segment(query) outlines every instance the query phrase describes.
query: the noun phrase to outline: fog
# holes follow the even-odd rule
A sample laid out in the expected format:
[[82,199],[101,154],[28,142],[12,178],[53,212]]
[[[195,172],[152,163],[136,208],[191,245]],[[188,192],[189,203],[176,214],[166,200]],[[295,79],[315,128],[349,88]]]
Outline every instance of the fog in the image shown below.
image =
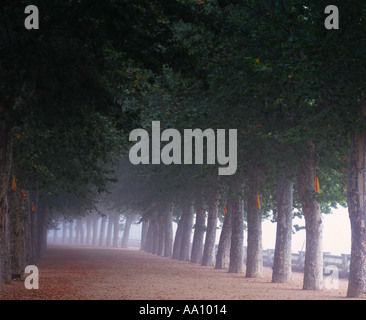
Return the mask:
[[[323,214],[323,251],[326,252],[337,255],[344,254],[350,254],[351,244],[351,239],[350,224],[348,214],[348,210],[344,207],[339,209],[333,209],[332,214]],[[274,223],[269,220],[264,220],[262,224],[263,245],[263,249],[275,249],[276,229],[276,223]],[[292,252],[305,251],[305,230],[303,229],[293,233],[292,239]],[[141,224],[133,223],[131,226],[129,237],[129,247],[139,247],[141,236]],[[48,242],[52,244],[57,243],[62,243],[62,223],[58,227],[56,242],[55,239],[54,230],[49,230],[48,235]],[[305,225],[305,220],[295,217],[292,223],[301,226]],[[218,244],[220,236],[221,229],[217,229],[216,244]],[[119,245],[120,245],[123,233],[123,231],[119,231]],[[246,238],[247,235],[245,230],[244,235],[244,246],[247,246]],[[175,235],[177,224],[173,222],[173,230]],[[69,235],[69,230],[66,230],[67,238]],[[107,226],[105,226],[106,230],[107,232]],[[74,235],[76,239],[76,232]]]

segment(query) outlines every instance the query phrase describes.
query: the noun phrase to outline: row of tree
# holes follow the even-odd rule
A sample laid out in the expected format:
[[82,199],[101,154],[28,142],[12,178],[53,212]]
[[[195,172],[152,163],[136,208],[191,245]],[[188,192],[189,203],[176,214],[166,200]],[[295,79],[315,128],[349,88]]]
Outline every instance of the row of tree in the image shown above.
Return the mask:
[[[130,72],[131,68],[158,71],[163,64],[175,60],[176,52],[162,54],[161,50],[170,38],[170,29],[163,19],[164,15],[175,17],[173,12],[181,6],[173,1],[164,4],[156,1],[147,1],[142,5],[128,1],[67,1],[53,0],[37,4],[39,15],[39,30],[29,30],[24,27],[24,9],[31,1],[2,1],[0,5],[0,99],[0,291],[3,283],[10,282],[12,273],[19,273],[26,265],[35,263],[45,250],[46,230],[57,219],[82,216],[94,208],[96,195],[106,190],[108,184],[116,181],[112,168],[126,147],[130,130],[139,125],[140,91],[136,72]],[[18,189],[13,191],[12,182],[15,178]],[[22,190],[28,195],[24,200]],[[169,6],[176,4],[174,10]]]
[[[205,266],[214,266],[219,269],[228,268],[230,273],[241,273],[244,269],[243,261],[244,229],[247,229],[247,251],[246,276],[254,278],[263,277],[262,236],[262,220],[268,216],[268,203],[265,199],[269,192],[257,194],[257,186],[247,188],[253,183],[239,176],[229,178],[224,181],[209,181],[205,183],[201,181],[193,181],[196,186],[186,185],[179,199],[176,189],[172,197],[167,191],[161,198],[156,193],[146,190],[146,194],[150,193],[151,204],[143,209],[141,246],[142,250],[160,255],[194,263],[199,263]],[[276,205],[274,218],[277,223],[277,232],[272,281],[285,283],[291,280],[291,239],[293,231],[293,199],[294,183],[289,177],[285,182],[279,181],[277,186],[278,190],[272,204]],[[313,230],[309,231],[307,227],[307,249],[310,245],[316,245],[319,252],[308,254],[305,258],[308,264],[304,274],[304,289],[321,289],[323,276],[322,255],[322,239],[318,236],[314,237]],[[215,246],[217,228],[221,228],[220,240],[215,253]],[[178,226],[173,240],[172,224],[174,220]],[[311,187],[311,194],[315,193],[313,183]],[[191,237],[193,230],[193,241]],[[156,186],[156,182],[151,182]]]
[[[324,28],[324,9],[327,4],[322,1],[312,4],[299,1],[267,1],[253,2],[219,1],[199,4],[196,13],[201,21],[177,22],[173,28],[175,34],[194,61],[194,77],[187,76],[188,72],[182,72],[166,67],[154,85],[147,87],[146,106],[142,111],[144,128],[151,128],[151,120],[160,120],[163,128],[213,128],[238,128],[238,171],[234,176],[220,180],[219,193],[228,207],[232,206],[232,241],[232,261],[241,261],[243,218],[246,222],[248,231],[248,253],[247,276],[261,276],[261,217],[272,212],[278,227],[273,281],[288,281],[290,272],[292,218],[294,213],[305,217],[307,238],[303,289],[321,289],[323,276],[322,229],[322,212],[327,213],[338,204],[349,206],[352,229],[352,256],[348,296],[365,296],[362,258],[365,253],[362,247],[364,213],[360,196],[363,165],[362,133],[364,129],[364,92],[365,78],[359,71],[365,60],[361,52],[365,49],[364,26],[362,22],[365,6],[360,2],[349,8],[339,3],[340,14],[347,22],[342,32],[329,31]],[[218,191],[213,189],[216,171],[209,166],[173,166],[167,167],[152,166],[135,170],[127,166],[118,192],[125,203],[139,207],[142,211],[152,205],[169,206],[171,202],[181,210],[182,229],[191,229],[191,219],[185,219],[191,203],[201,202],[197,195],[203,192],[206,203]],[[200,222],[198,218],[194,230],[200,240]],[[161,252],[161,243],[155,241],[155,248],[147,250]],[[315,190],[313,181],[320,181],[321,193]],[[156,226],[162,218],[157,218],[150,228],[160,229]],[[157,215],[151,208],[146,215],[153,217]],[[263,207],[257,207],[258,195]]]
[[[111,213],[107,215],[101,215],[98,213],[91,213],[85,217],[80,217],[76,219],[66,220],[54,222],[55,226],[53,228],[53,243],[58,244],[70,244],[92,246],[120,247],[127,248],[129,239],[131,226],[136,218],[136,216],[132,214],[126,215],[123,219],[123,223],[120,222],[121,217],[121,213]],[[122,239],[118,238],[122,230],[123,232]],[[61,237],[58,231],[62,230]]]

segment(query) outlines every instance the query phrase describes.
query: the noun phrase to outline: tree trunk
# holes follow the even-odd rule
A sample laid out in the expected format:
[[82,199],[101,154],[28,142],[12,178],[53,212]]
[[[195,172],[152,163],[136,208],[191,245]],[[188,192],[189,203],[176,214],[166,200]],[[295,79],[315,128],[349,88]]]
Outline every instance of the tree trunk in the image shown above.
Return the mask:
[[262,214],[261,210],[257,205],[257,195],[259,195],[264,181],[264,175],[262,169],[256,165],[251,164],[248,169],[249,177],[249,184],[248,207],[247,222],[248,230],[247,239],[248,245],[247,250],[246,277],[253,278],[259,278],[263,277],[263,268],[262,245]]
[[58,230],[56,229],[54,229],[53,243],[56,244],[57,244],[58,240],[57,242],[58,234]]
[[231,181],[229,189],[228,208],[232,214],[232,231],[230,252],[230,256],[229,273],[239,273],[243,272],[243,252],[244,230],[244,205],[242,197],[243,193],[243,187],[235,181]]
[[11,270],[11,274],[20,274],[23,272],[26,265],[26,250],[25,227],[25,223],[27,219],[28,219],[24,201],[20,192],[18,191],[12,191],[9,198],[10,202],[9,208],[10,206],[10,236]]
[[33,239],[34,235],[33,234],[33,228],[34,212],[32,212],[32,203],[30,200],[32,195],[29,195],[28,202],[28,227],[29,233],[27,242],[28,241],[29,242],[28,246],[29,250],[29,255],[28,264],[33,265],[35,264],[36,255],[35,253]]
[[165,223],[163,214],[161,214],[158,218],[158,246],[157,255],[163,256],[164,252],[165,234]]
[[37,219],[38,221],[37,215],[39,203],[39,191],[37,190],[32,196],[34,202],[33,202],[35,206],[35,211],[30,210],[30,228],[31,236],[30,234],[31,240],[31,259],[30,263],[33,264],[35,263],[35,260],[37,256]]
[[153,247],[154,229],[153,231],[154,227],[153,219],[150,216],[148,224],[148,229],[145,243],[144,250],[149,253],[152,253],[153,251]]
[[10,281],[10,271],[7,267],[7,261],[10,261],[9,227],[8,226],[8,192],[12,160],[12,134],[10,129],[6,125],[2,120],[0,123],[0,292],[2,289],[2,283]]
[[189,261],[190,259],[190,249],[192,233],[193,222],[193,218],[194,206],[187,201],[186,201],[183,206],[183,215],[185,215],[183,228],[182,233],[182,240],[179,260],[184,261]]
[[80,231],[79,220],[81,219],[75,219],[75,234],[74,243],[78,245],[79,243],[80,245]]
[[80,235],[79,244],[81,245],[85,244],[85,235],[84,224],[83,219],[78,219],[78,223]]
[[149,222],[147,219],[143,218],[142,223],[141,235],[140,250],[144,250],[146,242],[147,234],[148,230]]
[[63,221],[62,224],[62,244],[65,244],[66,243],[67,233],[67,225],[66,221]]
[[202,198],[200,195],[200,199],[196,202],[195,210],[196,214],[196,219],[194,229],[194,234],[193,238],[191,254],[191,258],[190,262],[193,263],[199,263],[199,265],[202,261],[203,249],[203,243],[206,226],[205,224],[206,220],[206,211],[204,203]]
[[37,238],[37,257],[41,259],[43,255],[47,248],[47,231],[46,222],[48,218],[48,208],[46,204],[45,203],[41,203],[38,207],[37,214],[38,215],[37,220],[37,228],[36,232]]
[[87,246],[91,245],[92,226],[92,217],[93,216],[89,215],[85,217],[86,221],[86,238],[85,242]]
[[29,194],[27,191],[27,196],[26,200],[23,200],[24,207],[24,211],[26,218],[24,219],[25,237],[24,242],[25,240],[25,249],[24,266],[35,263],[34,262],[34,258],[32,250],[31,235],[31,208],[29,198]]
[[348,175],[347,192],[349,216],[351,225],[351,251],[350,270],[347,297],[351,297],[366,298],[366,220],[366,146],[366,131],[362,132],[351,132],[351,144],[349,160]]
[[10,220],[9,214],[6,214],[2,222],[2,228],[0,242],[1,259],[0,262],[2,275],[1,273],[2,279],[0,280],[0,284],[3,283],[10,283],[11,279],[11,254],[10,231],[9,218]]
[[98,213],[94,213],[93,216],[93,230],[92,245],[95,246],[97,245],[98,235],[98,229],[99,219],[100,217]]
[[173,249],[173,216],[174,204],[172,203],[168,205],[165,216],[165,238],[164,253],[164,257],[172,257]]
[[108,247],[111,246],[112,242],[112,238],[113,224],[114,220],[113,218],[113,214],[109,214],[108,217],[108,223],[107,232],[106,241],[105,245]]
[[154,215],[154,217],[152,223],[153,229],[152,227],[153,233],[153,242],[152,240],[153,245],[152,252],[153,254],[157,254],[158,250],[159,238],[159,223],[157,213],[157,211]]
[[214,266],[215,252],[216,231],[217,227],[218,209],[218,201],[216,196],[210,202],[208,206],[208,211],[207,226],[205,242],[202,260],[202,266]]
[[128,243],[130,232],[131,226],[135,218],[135,215],[133,214],[126,214],[126,218],[125,225],[123,233],[122,241],[121,246],[123,248],[128,248]]
[[120,223],[119,221],[120,217],[120,213],[114,213],[113,217],[114,221],[113,224],[114,228],[113,233],[113,247],[118,247],[119,234],[120,228]]
[[180,220],[179,220],[175,236],[173,250],[172,258],[175,259],[179,259],[180,257],[181,248],[183,231],[183,227],[185,223],[185,215],[182,213]]
[[69,223],[69,244],[72,244],[74,240],[74,236],[73,235],[74,231],[74,227],[73,220],[70,220]]
[[293,182],[286,177],[285,173],[282,173],[277,185],[277,192],[276,196],[277,202],[277,222],[276,241],[274,257],[272,280],[273,283],[286,283],[290,281],[292,272],[291,265],[292,256],[291,243],[292,238],[293,200]]
[[318,157],[313,143],[307,143],[304,147],[304,156],[301,160],[298,172],[298,183],[299,195],[305,219],[306,235],[306,246],[305,259],[304,274],[303,289],[308,290],[319,290],[322,288],[323,274],[323,262],[322,239],[322,220],[320,206],[315,196],[314,183],[314,177],[316,177],[316,165],[318,161]]
[[217,253],[216,258],[215,269],[224,269],[228,268],[229,264],[230,252],[231,243],[232,227],[232,213],[228,210],[224,217],[223,227],[222,228],[219,241]]
[[100,227],[99,242],[99,246],[104,246],[105,244],[105,238],[106,222],[107,217],[106,215],[102,215],[101,223]]
[[34,259],[32,243],[32,232],[31,219],[32,221],[31,212],[31,205],[29,192],[27,192],[27,197],[25,201],[24,202],[26,219],[25,220],[25,243],[26,255],[25,262],[26,260],[26,265],[33,264],[34,264]]

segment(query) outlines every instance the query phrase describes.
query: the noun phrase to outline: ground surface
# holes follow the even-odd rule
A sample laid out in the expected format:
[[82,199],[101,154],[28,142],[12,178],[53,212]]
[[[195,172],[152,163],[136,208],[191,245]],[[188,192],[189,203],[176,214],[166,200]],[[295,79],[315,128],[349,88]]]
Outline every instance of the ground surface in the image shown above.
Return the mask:
[[39,290],[26,290],[22,281],[14,281],[5,287],[5,293],[0,293],[0,300],[9,299],[27,299],[66,300],[89,299],[158,300],[222,300],[279,299],[284,300],[327,299],[343,299],[346,295],[347,282],[344,278],[339,280],[339,289],[316,291],[309,291],[301,290],[302,284],[302,273],[293,273],[293,281],[289,284],[271,284],[271,268],[265,268],[265,275],[263,279],[253,279],[245,278],[245,274],[230,274],[225,270],[216,270],[211,267],[207,267],[157,256],[134,249],[119,249],[54,246],[49,248],[44,257],[36,263],[39,270]]

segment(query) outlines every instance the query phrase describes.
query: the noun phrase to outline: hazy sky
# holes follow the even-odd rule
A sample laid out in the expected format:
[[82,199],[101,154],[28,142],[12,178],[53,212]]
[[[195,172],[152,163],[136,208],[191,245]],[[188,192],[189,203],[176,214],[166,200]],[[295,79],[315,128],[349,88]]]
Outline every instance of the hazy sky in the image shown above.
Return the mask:
[[[348,209],[340,208],[327,215],[323,214],[323,252],[330,252],[337,255],[343,253],[350,254],[351,242],[351,238],[350,223],[348,215]],[[269,221],[264,221],[262,226],[263,238],[263,249],[273,249],[275,246],[276,224]],[[305,250],[304,240],[305,242],[305,230],[301,230],[294,234],[293,233],[292,250],[294,252],[300,251],[303,245]],[[304,219],[295,218],[293,224],[304,225]]]

